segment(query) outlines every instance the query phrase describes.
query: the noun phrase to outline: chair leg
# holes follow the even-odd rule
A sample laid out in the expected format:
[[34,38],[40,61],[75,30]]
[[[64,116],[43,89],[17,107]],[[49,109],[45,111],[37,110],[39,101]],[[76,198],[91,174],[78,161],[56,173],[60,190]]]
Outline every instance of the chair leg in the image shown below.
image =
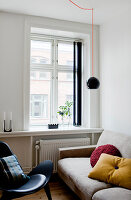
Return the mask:
[[48,198],[48,200],[52,200],[50,189],[48,184],[48,182],[44,188],[45,191]]
[[3,195],[0,199],[1,200],[12,200],[10,198],[6,197]]

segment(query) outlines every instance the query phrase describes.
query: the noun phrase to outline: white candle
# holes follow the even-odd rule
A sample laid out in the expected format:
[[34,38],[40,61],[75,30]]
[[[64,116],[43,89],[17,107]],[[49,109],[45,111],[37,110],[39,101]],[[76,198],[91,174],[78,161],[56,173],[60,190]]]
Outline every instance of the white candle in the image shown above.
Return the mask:
[[4,111],[4,121],[6,118],[6,113]]
[[12,112],[10,112],[10,120],[12,120]]

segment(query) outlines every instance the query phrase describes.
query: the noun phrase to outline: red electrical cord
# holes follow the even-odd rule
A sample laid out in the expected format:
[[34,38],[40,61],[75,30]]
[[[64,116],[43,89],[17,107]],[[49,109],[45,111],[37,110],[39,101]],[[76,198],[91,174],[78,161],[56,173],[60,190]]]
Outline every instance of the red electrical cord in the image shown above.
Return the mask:
[[91,10],[93,9],[84,8],[75,3],[71,0],[69,0],[70,2],[79,8],[85,10]]
[[71,3],[80,9],[85,10],[91,10],[92,12],[92,77],[93,75],[93,64],[94,66],[93,57],[93,7],[92,9],[84,8],[75,3],[71,0],[69,0]]

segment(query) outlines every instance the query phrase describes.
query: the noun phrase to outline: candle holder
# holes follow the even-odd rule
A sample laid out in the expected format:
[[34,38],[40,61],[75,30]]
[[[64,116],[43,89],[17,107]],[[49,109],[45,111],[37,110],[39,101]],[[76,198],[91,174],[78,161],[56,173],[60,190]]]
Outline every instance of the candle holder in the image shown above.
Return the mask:
[[12,120],[10,120],[9,129],[6,129],[6,120],[4,120],[3,127],[4,132],[12,132]]

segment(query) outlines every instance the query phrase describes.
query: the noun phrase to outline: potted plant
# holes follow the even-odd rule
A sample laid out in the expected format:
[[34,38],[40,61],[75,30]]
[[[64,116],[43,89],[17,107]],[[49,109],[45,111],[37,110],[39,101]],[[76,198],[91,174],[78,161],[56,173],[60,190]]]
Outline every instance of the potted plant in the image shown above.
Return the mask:
[[68,125],[70,125],[71,117],[72,113],[71,112],[71,108],[73,104],[73,102],[67,101],[66,100],[65,104],[67,108],[66,116],[68,117]]
[[70,124],[71,114],[72,116],[71,112],[71,108],[73,104],[73,102],[66,101],[64,106],[59,106],[59,111],[57,113],[61,116],[62,124],[63,126],[64,124],[64,118],[65,116],[68,117],[69,120],[68,125]]

